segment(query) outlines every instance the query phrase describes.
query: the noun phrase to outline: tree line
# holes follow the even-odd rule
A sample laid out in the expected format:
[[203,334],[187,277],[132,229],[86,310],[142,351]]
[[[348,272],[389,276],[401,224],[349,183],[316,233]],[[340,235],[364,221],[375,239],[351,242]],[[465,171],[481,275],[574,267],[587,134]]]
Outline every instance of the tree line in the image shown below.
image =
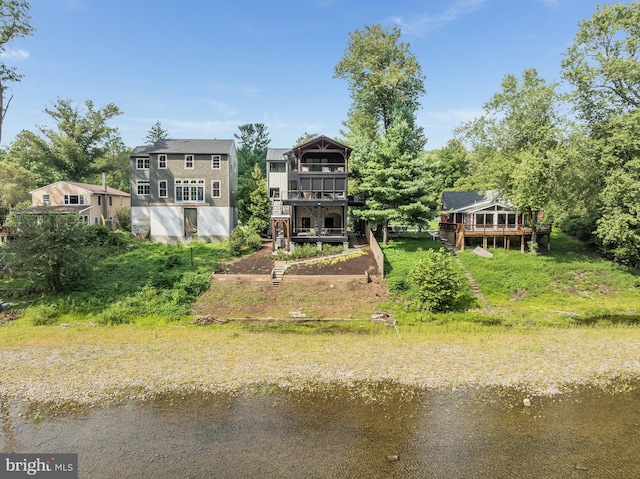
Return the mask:
[[[497,92],[485,103],[482,116],[459,126],[445,148],[428,151],[426,134],[416,119],[425,91],[423,71],[409,44],[401,41],[401,29],[371,25],[351,32],[343,55],[334,68],[334,77],[346,82],[352,99],[340,140],[351,147],[349,191],[360,198],[365,206],[352,210],[352,216],[379,225],[384,242],[391,221],[425,228],[437,214],[442,190],[495,189],[524,211],[545,210],[545,220],[600,248],[602,252],[620,263],[638,266],[640,258],[640,2],[626,4],[600,5],[591,18],[580,21],[573,44],[565,51],[561,63],[563,83],[543,79],[533,66],[518,74],[506,74]],[[60,98],[45,110],[54,123],[52,127],[40,126],[36,132],[22,131],[5,151],[0,152],[0,204],[10,207],[28,199],[28,190],[62,179],[95,183],[102,171],[109,173],[111,186],[129,191],[129,150],[109,122],[123,112],[113,103],[98,108],[89,100],[79,104]],[[240,221],[261,232],[268,227],[269,206],[265,180],[265,159],[270,140],[266,124],[249,123],[238,126]],[[13,39],[34,33],[28,17],[28,3],[21,0],[1,0],[0,51]],[[148,143],[169,136],[158,121],[149,132]],[[20,81],[16,71],[11,79],[1,76],[7,67],[0,64],[0,92],[5,99],[6,81]],[[297,143],[316,135],[305,133]],[[22,28],[5,30],[16,23]]]

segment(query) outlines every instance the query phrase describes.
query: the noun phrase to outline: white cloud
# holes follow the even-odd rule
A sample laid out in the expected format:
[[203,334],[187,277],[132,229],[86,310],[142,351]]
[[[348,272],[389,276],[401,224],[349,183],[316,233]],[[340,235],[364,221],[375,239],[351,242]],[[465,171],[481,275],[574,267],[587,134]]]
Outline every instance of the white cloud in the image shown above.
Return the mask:
[[444,11],[438,14],[428,14],[407,20],[401,17],[396,17],[391,20],[398,24],[405,33],[421,36],[425,34],[438,29],[447,24],[455,21],[460,17],[474,12],[480,9],[486,4],[487,0],[459,0],[455,2]]
[[21,49],[10,49],[0,52],[0,58],[19,61],[29,59],[29,52],[25,50]]

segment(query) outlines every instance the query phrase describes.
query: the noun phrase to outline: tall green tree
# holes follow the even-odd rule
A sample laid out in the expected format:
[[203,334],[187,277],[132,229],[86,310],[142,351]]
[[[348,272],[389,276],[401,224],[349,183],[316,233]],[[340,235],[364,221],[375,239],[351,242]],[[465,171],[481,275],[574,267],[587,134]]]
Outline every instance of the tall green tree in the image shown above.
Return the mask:
[[[549,209],[552,205],[563,157],[558,151],[563,142],[564,129],[560,112],[560,96],[557,91],[558,84],[548,82],[539,76],[535,69],[526,69],[519,80],[515,75],[507,75],[502,82],[502,90],[495,94],[484,106],[485,115],[465,125],[458,132],[472,145],[471,169],[476,180],[461,179],[460,183],[485,184],[484,189],[497,189],[524,212],[535,212],[542,209]],[[534,233],[531,241],[535,244],[535,230],[538,224],[532,223]]]
[[422,150],[426,142],[423,131],[415,126],[415,114],[420,105],[420,99],[425,93],[423,72],[415,56],[409,49],[411,45],[400,41],[401,31],[397,26],[387,30],[380,25],[374,25],[352,32],[343,56],[334,69],[334,77],[347,80],[352,102],[345,125],[349,130],[345,133],[347,143],[353,148],[350,160],[350,190],[364,199],[364,207],[353,211],[354,216],[376,223],[383,229],[383,241],[387,243],[387,227],[390,221],[397,220],[420,224],[432,217],[426,198],[431,188],[426,183],[426,162],[422,160]]
[[249,123],[238,126],[240,134],[235,133],[234,137],[238,140],[240,145],[237,150],[238,162],[238,170],[239,178],[250,179],[254,165],[258,164],[264,175],[266,172],[266,153],[270,140],[266,125],[259,123]]
[[268,196],[266,179],[259,167],[256,163],[252,172],[252,180],[250,184],[250,190],[247,204],[247,208],[249,215],[248,226],[256,232],[260,234],[266,232],[269,226],[271,211],[271,203]]
[[17,205],[31,200],[28,192],[36,188],[35,178],[30,172],[21,166],[0,160],[0,177],[3,181],[0,181],[0,205],[12,209]]
[[154,145],[157,141],[168,139],[169,135],[168,130],[164,129],[161,125],[160,121],[156,121],[156,122],[150,129],[145,139],[145,145]]
[[420,107],[420,97],[425,94],[424,77],[421,67],[414,54],[409,51],[410,44],[400,41],[401,31],[398,26],[387,30],[378,24],[371,26],[365,26],[363,30],[356,30],[351,33],[343,56],[334,69],[334,77],[346,80],[351,94],[352,104],[349,113],[348,125],[351,130],[358,129],[360,134],[370,138],[377,136],[379,126],[386,132],[391,125],[394,108],[399,104],[414,112]]
[[637,109],[640,105],[640,2],[634,1],[627,4],[619,3],[598,5],[593,16],[581,22],[573,44],[566,50],[562,63],[562,76],[574,87],[573,98],[576,109],[589,126],[595,129],[610,117]]
[[116,105],[111,103],[99,108],[95,107],[92,101],[86,100],[82,106],[76,105],[70,100],[58,99],[52,107],[44,110],[51,118],[56,125],[56,129],[45,126],[39,126],[41,136],[31,133],[25,133],[22,138],[29,153],[33,168],[44,168],[51,171],[56,178],[74,181],[88,182],[101,173],[98,161],[107,155],[115,138],[119,137],[118,130],[108,125],[108,121],[122,113]]
[[580,131],[574,135],[578,149],[573,159],[576,165],[577,178],[582,179],[582,185],[569,184],[568,188],[581,193],[572,199],[584,212],[584,228],[590,227],[606,253],[618,261],[638,266],[640,262],[640,235],[637,228],[640,218],[637,209],[640,180],[638,137],[638,108],[640,104],[640,1],[626,4],[618,3],[598,6],[593,16],[581,22],[573,44],[566,52],[562,64],[562,74],[572,87],[571,97],[577,116],[582,122]]
[[250,202],[249,196],[252,190],[252,172],[256,164],[264,176],[266,174],[266,154],[270,140],[266,125],[259,123],[250,123],[238,126],[239,134],[234,134],[240,145],[237,149],[238,165],[238,205],[240,221],[246,224],[251,216],[248,206]]
[[422,154],[422,149],[426,141],[422,133],[422,129],[415,126],[415,120],[408,108],[398,108],[392,117],[387,133],[372,143],[361,169],[361,180],[356,190],[365,202],[365,207],[354,212],[355,216],[382,226],[384,244],[388,243],[388,226],[391,221],[397,221],[414,225],[423,226],[435,215],[436,203],[435,183]]
[[[30,4],[24,0],[0,0],[0,54],[6,53],[10,48],[10,43],[14,40],[32,35],[35,28],[31,25],[31,18],[29,14]],[[7,100],[6,95],[9,87],[8,83],[21,81],[23,75],[18,73],[16,68],[7,66],[4,62],[0,62],[0,141],[1,143],[3,126],[6,114],[13,96],[12,94]]]
[[[96,160],[95,170],[107,175],[108,186],[112,187],[121,191],[130,192],[130,148],[126,146],[118,134],[113,134],[105,143],[106,149],[103,155]],[[89,183],[99,184],[101,180],[99,173],[89,178]]]
[[61,215],[50,212],[45,208],[40,215],[21,215],[19,220],[20,224],[17,237],[7,246],[9,252],[15,253],[15,258],[12,265],[19,273],[30,279],[35,290],[49,292],[57,292],[67,289],[73,289],[81,278],[87,261],[84,247],[86,227],[81,221],[79,216],[75,214],[69,214]]

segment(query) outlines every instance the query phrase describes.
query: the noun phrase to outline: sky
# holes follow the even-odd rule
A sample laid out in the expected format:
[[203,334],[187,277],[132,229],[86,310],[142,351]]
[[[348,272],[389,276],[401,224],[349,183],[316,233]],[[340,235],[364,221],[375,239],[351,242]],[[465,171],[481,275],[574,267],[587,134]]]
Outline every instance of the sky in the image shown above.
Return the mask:
[[88,99],[98,107],[114,102],[124,113],[110,121],[128,147],[142,146],[151,127],[159,121],[171,138],[233,138],[243,123],[265,123],[273,147],[289,148],[305,133],[322,134],[339,140],[351,101],[346,80],[334,78],[334,67],[344,55],[350,33],[367,25],[400,26],[402,38],[423,68],[426,92],[416,116],[428,139],[426,150],[441,148],[452,138],[455,127],[482,114],[483,105],[501,88],[502,79],[510,73],[519,77],[525,69],[534,68],[548,81],[561,82],[561,62],[565,51],[573,42],[581,21],[591,18],[599,1],[583,0],[185,0],[30,0],[31,25],[37,29],[32,37],[14,41],[2,60],[25,76],[10,87],[13,98],[5,118],[2,143],[6,148],[21,130],[38,131],[38,125],[55,127],[53,120],[42,111],[61,99],[71,100],[80,107]]

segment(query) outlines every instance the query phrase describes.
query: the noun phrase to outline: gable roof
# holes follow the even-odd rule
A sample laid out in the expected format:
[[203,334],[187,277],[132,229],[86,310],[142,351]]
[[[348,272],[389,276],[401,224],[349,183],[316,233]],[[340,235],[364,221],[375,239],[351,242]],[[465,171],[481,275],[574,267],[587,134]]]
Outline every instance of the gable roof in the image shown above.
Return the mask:
[[442,195],[442,210],[450,212],[468,212],[480,210],[489,206],[498,205],[508,208],[514,208],[514,205],[500,197],[497,190],[478,191],[445,191]]
[[335,140],[324,135],[321,135],[303,144],[297,146],[292,149],[298,156],[302,150],[334,151],[345,152],[348,156],[353,149]]
[[152,145],[139,146],[133,149],[130,156],[147,156],[151,154],[165,153],[168,154],[172,153],[179,154],[231,154],[235,149],[235,145],[234,140],[230,139],[168,139],[161,140]]
[[[65,184],[71,185],[85,190],[92,193],[105,193],[102,185],[98,185],[61,180],[51,184],[35,189],[28,193],[33,193],[42,189],[49,188],[60,183]],[[111,195],[120,196],[125,196],[129,198],[130,194],[107,186],[106,193]]]

